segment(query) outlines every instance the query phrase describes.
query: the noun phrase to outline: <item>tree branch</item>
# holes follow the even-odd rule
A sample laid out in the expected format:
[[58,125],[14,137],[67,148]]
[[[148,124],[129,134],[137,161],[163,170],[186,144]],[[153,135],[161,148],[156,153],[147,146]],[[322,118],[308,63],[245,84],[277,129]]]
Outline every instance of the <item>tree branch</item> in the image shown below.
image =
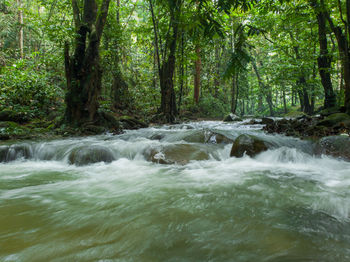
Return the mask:
[[73,14],[74,22],[76,30],[78,30],[79,27],[81,22],[80,13],[80,11],[78,5],[77,0],[72,0]]

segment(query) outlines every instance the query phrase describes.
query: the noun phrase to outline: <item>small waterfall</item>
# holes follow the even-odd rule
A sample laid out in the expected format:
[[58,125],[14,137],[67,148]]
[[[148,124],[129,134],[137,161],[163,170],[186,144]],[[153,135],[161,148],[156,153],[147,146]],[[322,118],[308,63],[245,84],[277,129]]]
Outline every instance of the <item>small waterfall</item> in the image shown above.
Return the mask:
[[[331,261],[348,262],[350,254],[350,163],[328,156],[314,156],[311,142],[278,135],[267,135],[256,127],[238,123],[212,122],[208,121],[169,126],[161,126],[129,131],[117,136],[107,135],[36,142],[30,141],[0,146],[0,261],[246,261]],[[242,134],[248,134],[256,136],[272,145],[270,149],[254,157],[244,156],[240,158],[229,157],[233,140]]]

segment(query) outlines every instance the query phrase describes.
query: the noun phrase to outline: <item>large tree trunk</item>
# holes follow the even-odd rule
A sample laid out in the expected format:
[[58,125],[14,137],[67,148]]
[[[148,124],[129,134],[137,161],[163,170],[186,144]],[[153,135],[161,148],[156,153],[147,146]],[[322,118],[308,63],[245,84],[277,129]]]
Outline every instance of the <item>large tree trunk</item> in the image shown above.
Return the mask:
[[173,81],[175,69],[175,56],[177,44],[178,34],[178,20],[181,10],[181,0],[175,0],[175,2],[169,5],[170,16],[169,25],[169,29],[166,40],[165,47],[164,51],[162,55],[162,60],[160,57],[159,42],[160,40],[158,36],[158,28],[154,12],[153,5],[153,1],[149,0],[150,8],[152,16],[155,40],[155,44],[157,56],[158,67],[159,77],[161,92],[161,105],[160,109],[161,113],[165,115],[165,120],[170,123],[174,122],[177,115],[176,104],[176,100],[174,88],[174,81]]
[[94,122],[98,120],[97,110],[98,108],[98,100],[101,90],[101,83],[102,71],[100,65],[99,49],[103,28],[105,24],[110,0],[103,0],[98,11],[96,0],[85,0],[83,10],[81,11],[76,0],[72,0],[74,19],[76,31],[75,48],[73,56],[69,56],[69,44],[65,43],[65,67],[67,83],[66,104],[65,120],[71,124],[80,125],[86,122]]
[[183,91],[184,87],[184,32],[182,32],[181,37],[181,56],[180,73],[180,91],[178,103],[178,113],[180,113],[181,106],[182,102]]
[[176,105],[176,100],[174,88],[174,84],[173,77],[175,69],[175,51],[174,54],[170,56],[169,55],[168,61],[163,64],[161,68],[160,78],[161,96],[161,110],[164,115],[165,115],[167,122],[171,123],[175,121],[175,118],[177,114]]
[[304,75],[300,76],[297,82],[298,91],[300,102],[301,107],[301,111],[307,114],[313,114],[312,109],[310,101],[309,95],[306,88],[306,80],[304,76],[302,76]]
[[199,44],[196,44],[195,52],[196,52],[195,68],[194,83],[194,99],[197,104],[199,102],[200,86],[201,80],[200,82],[201,70],[201,56],[200,52],[201,52]]
[[326,26],[326,18],[323,11],[322,13],[319,9],[319,5],[314,0],[313,5],[315,10],[318,23],[318,34],[320,50],[320,54],[317,60],[318,62],[319,73],[321,78],[322,85],[324,89],[325,100],[324,101],[324,108],[328,108],[336,106],[336,96],[334,93],[332,85],[330,72],[331,70],[331,61],[332,63],[331,55],[328,51],[327,41]]
[[[328,21],[331,28],[336,38],[338,45],[339,54],[344,76],[345,95],[344,104],[347,113],[350,114],[350,62],[349,43],[346,35],[343,31],[341,27],[334,25],[333,20],[330,15],[329,12],[325,11],[324,15]],[[350,0],[346,0],[346,24],[347,28],[345,31],[349,32],[350,23]],[[321,6],[324,11],[325,9],[324,0],[321,0]],[[339,8],[340,11],[340,5]]]

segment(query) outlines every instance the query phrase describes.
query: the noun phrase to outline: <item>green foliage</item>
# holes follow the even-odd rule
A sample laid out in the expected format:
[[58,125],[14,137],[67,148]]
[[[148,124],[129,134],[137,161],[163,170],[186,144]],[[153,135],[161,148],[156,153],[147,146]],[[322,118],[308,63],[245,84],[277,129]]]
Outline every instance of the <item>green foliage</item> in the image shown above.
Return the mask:
[[46,115],[52,110],[56,110],[63,97],[62,85],[61,87],[57,85],[57,75],[53,72],[48,71],[41,67],[41,61],[35,59],[33,60],[16,60],[13,64],[3,68],[0,76],[2,80],[0,83],[0,110],[8,108],[20,113],[24,113],[30,117],[41,117]]
[[185,109],[189,111],[201,115],[199,116],[215,118],[220,118],[220,119],[229,112],[229,105],[225,103],[223,103],[223,101],[212,96],[207,96],[202,98],[201,98],[198,104],[194,104],[193,98],[189,103]]
[[[176,1],[162,0],[152,0],[154,8],[159,40],[160,56],[167,55],[167,40],[172,33],[169,29],[169,17],[176,12],[176,21],[179,27],[176,58],[176,71],[173,77],[177,103],[182,85],[182,101],[181,110],[192,112],[198,116],[221,117],[230,111],[232,80],[236,75],[238,88],[237,113],[269,115],[267,96],[271,95],[274,112],[284,114],[284,97],[288,111],[296,111],[300,108],[298,91],[305,89],[310,97],[314,97],[316,108],[323,102],[324,94],[317,67],[318,46],[317,21],[314,12],[307,1],[261,0]],[[72,13],[72,5],[70,0],[44,0],[22,1],[23,7],[19,9],[15,0],[0,0],[0,110],[8,108],[31,117],[40,117],[57,108],[62,112],[65,91],[64,66],[62,52],[64,42],[73,40],[75,36]],[[155,54],[153,25],[148,0],[136,1],[120,0],[120,7],[117,1],[111,1],[109,12],[101,43],[100,54],[103,71],[103,88],[99,103],[103,111],[113,111],[113,82],[116,75],[121,74],[128,87],[128,98],[120,97],[124,101],[130,101],[132,113],[148,117],[156,113],[160,105],[160,92],[157,59]],[[333,85],[340,106],[344,101],[344,88],[342,88],[340,60],[334,35],[327,24],[327,34],[330,54],[333,58],[331,73]],[[194,61],[198,58],[195,50],[196,46],[201,48],[201,96],[199,104],[193,102],[194,75]],[[337,1],[332,0],[325,3],[338,27],[345,28],[340,15]],[[24,31],[24,60],[19,59],[18,31],[22,27]],[[17,17],[20,9],[24,15],[24,22],[21,26]],[[254,60],[260,75],[260,82],[252,66]],[[297,83],[302,75],[305,79],[305,84],[301,85]],[[344,12],[346,8],[344,1],[340,1]],[[292,101],[298,104],[291,108]],[[179,13],[180,2],[182,7]]]

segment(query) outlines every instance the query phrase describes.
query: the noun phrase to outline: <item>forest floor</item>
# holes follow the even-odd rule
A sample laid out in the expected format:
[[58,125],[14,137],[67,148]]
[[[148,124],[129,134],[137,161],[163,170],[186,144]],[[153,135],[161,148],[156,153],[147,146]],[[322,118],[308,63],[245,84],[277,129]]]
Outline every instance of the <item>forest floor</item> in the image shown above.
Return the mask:
[[[314,116],[303,115],[296,117],[287,116],[278,120],[271,118],[251,117],[250,124],[264,124],[264,130],[268,133],[276,133],[301,138],[318,139],[326,136],[346,134],[350,136],[350,115],[336,111],[330,111]],[[108,129],[96,126],[89,126],[89,129],[79,128],[74,128],[67,126],[57,124],[60,122],[58,118],[52,119],[26,119],[12,113],[0,111],[0,140],[40,140],[61,138],[63,137],[92,135],[101,133],[105,133]],[[120,124],[120,130],[127,129],[136,129],[149,126],[141,120],[139,115],[134,117],[129,116],[113,115]],[[192,116],[187,116],[179,119],[179,123],[191,121],[222,121],[222,118],[202,116],[197,113]],[[238,117],[234,121],[242,121],[242,118]],[[150,123],[156,125],[161,123]]]

